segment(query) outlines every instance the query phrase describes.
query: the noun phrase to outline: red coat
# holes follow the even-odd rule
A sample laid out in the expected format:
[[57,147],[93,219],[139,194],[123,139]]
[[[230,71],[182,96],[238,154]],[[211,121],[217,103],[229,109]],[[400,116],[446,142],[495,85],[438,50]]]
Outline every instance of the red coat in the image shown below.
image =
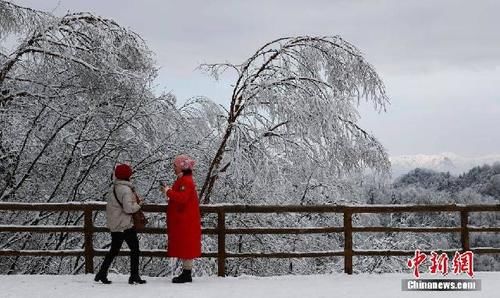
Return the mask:
[[198,258],[201,254],[201,223],[199,207],[199,202],[195,184],[191,175],[183,175],[175,181],[171,189],[166,192],[169,199],[167,211],[167,229],[168,239],[167,252],[168,256],[186,259]]

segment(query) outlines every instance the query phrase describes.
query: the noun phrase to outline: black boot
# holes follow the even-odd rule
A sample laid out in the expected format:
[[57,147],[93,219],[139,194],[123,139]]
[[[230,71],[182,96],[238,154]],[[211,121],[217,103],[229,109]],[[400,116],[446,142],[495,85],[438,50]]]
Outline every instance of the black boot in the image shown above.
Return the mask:
[[128,283],[131,284],[136,284],[134,283],[141,284],[145,284],[146,282],[146,280],[141,279],[139,275],[132,275],[134,276],[130,276],[129,279]]
[[184,269],[180,275],[176,277],[175,276],[172,280],[173,283],[181,283],[192,282],[191,271],[192,270],[186,270]]
[[100,281],[104,284],[109,284],[113,283],[111,281],[107,279],[107,275],[105,273],[99,272],[95,275],[94,281],[98,282]]

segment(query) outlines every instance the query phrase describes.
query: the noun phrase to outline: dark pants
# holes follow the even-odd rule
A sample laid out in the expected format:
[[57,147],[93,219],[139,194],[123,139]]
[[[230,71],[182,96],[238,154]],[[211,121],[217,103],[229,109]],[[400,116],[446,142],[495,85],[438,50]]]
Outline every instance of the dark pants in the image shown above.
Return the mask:
[[128,229],[123,232],[111,232],[112,239],[110,251],[107,253],[99,271],[101,274],[107,275],[108,270],[113,260],[118,254],[124,241],[126,242],[131,252],[131,271],[130,269],[131,276],[139,276],[139,242],[137,236],[137,232],[133,229]]

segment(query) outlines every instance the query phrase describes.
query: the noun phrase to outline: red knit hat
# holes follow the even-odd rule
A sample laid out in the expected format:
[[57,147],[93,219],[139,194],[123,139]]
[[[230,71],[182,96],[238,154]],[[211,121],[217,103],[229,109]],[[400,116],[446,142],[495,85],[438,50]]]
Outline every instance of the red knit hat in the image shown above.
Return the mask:
[[115,167],[115,177],[120,180],[129,180],[132,174],[132,169],[129,165],[125,164],[120,164]]

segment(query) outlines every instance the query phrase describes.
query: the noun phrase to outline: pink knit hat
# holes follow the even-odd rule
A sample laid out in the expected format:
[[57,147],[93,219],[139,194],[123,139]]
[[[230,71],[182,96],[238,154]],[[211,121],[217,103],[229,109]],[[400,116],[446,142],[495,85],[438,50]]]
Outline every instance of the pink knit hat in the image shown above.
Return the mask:
[[174,164],[183,170],[193,170],[195,163],[195,162],[192,158],[187,155],[183,155],[185,154],[181,155],[178,155],[174,160]]

